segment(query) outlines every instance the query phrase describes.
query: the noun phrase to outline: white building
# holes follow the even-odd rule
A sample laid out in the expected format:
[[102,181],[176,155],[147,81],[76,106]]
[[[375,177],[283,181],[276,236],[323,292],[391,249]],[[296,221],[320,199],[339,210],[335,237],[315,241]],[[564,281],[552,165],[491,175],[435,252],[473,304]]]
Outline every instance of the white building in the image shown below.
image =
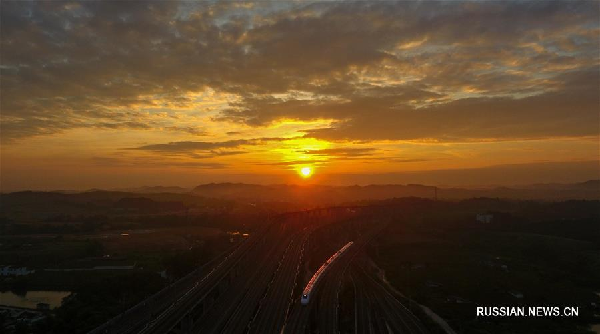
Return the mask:
[[35,272],[35,270],[29,270],[25,267],[4,266],[6,267],[0,267],[0,276],[23,276],[28,275]]
[[493,214],[477,214],[476,216],[476,220],[479,222],[484,223],[491,223],[493,220]]

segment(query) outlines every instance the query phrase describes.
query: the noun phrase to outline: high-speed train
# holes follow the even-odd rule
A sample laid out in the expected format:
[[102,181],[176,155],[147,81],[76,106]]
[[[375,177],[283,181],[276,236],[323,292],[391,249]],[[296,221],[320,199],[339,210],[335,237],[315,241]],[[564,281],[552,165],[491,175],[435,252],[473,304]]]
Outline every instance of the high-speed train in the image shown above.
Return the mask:
[[319,280],[322,276],[322,275],[332,263],[342,255],[354,242],[350,241],[344,246],[330,257],[315,273],[312,277],[303,291],[301,298],[301,304],[306,306],[309,302],[311,293],[314,287]]

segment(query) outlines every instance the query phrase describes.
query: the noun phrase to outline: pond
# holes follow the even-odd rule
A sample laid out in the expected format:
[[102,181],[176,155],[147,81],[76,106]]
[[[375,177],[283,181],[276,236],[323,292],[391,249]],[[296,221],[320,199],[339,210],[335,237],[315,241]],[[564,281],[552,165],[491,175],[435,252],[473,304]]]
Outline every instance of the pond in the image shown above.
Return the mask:
[[45,303],[49,304],[51,309],[55,308],[60,306],[63,298],[68,296],[72,293],[68,291],[27,291],[25,295],[17,294],[11,291],[6,291],[4,292],[0,292],[0,305],[24,308],[35,309],[38,303]]

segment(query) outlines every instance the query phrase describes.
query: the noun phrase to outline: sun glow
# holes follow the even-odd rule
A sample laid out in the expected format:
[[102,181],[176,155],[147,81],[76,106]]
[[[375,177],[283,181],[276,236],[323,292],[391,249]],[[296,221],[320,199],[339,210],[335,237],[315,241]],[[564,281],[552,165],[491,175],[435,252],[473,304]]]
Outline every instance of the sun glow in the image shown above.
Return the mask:
[[304,167],[300,169],[300,173],[302,177],[307,178],[311,176],[313,172],[312,168],[310,167]]

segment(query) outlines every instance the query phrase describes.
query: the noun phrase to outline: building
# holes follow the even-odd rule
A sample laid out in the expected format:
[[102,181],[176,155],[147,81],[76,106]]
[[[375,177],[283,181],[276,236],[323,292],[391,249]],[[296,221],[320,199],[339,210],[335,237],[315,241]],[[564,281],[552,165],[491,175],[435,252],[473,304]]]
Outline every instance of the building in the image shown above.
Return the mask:
[[3,266],[5,267],[0,267],[0,276],[25,276],[31,274],[35,272],[35,270],[29,270],[25,267]]
[[493,214],[477,214],[476,216],[476,220],[479,222],[484,223],[491,223],[493,220]]
[[524,297],[523,293],[522,293],[518,291],[509,291],[509,294],[513,296],[514,298],[521,299]]

